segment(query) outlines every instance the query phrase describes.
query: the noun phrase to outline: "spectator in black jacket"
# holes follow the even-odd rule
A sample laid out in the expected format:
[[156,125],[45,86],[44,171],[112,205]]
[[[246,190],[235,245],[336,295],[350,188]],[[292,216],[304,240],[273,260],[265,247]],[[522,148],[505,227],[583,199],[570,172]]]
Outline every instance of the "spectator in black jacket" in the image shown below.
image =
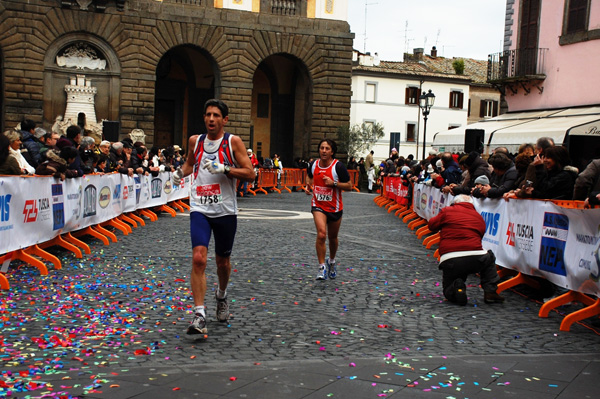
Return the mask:
[[35,169],[42,161],[40,152],[41,144],[39,140],[35,135],[36,123],[28,119],[26,119],[21,122],[21,129],[20,131],[21,135],[22,147],[21,151],[23,156],[28,163]]
[[515,187],[515,183],[518,177],[518,173],[514,164],[507,155],[501,152],[497,152],[488,159],[488,162],[493,168],[489,184],[478,188],[474,188],[472,192],[472,196],[479,198],[483,197],[490,198],[500,198],[507,192],[511,190]]
[[450,192],[454,195],[465,194],[470,195],[475,185],[475,180],[480,176],[485,175],[489,179],[491,175],[489,164],[484,160],[483,160],[478,152],[472,151],[467,157],[464,163],[468,171],[468,180],[461,185],[451,185],[444,187],[444,192]]

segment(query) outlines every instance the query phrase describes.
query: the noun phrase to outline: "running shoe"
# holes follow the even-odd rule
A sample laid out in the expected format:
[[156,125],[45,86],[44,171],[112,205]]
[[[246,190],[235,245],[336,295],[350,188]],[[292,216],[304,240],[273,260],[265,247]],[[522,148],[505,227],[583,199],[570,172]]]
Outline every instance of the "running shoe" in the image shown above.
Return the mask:
[[328,276],[328,271],[326,265],[321,265],[319,271],[318,276],[317,274],[316,280],[327,280]]
[[336,264],[335,262],[331,263],[330,264],[329,259],[326,260],[326,264],[328,271],[328,275],[330,279],[335,279],[337,275],[336,270]]
[[187,330],[187,334],[189,335],[202,334],[207,334],[206,320],[204,316],[203,315],[199,313],[195,313],[194,317]]
[[229,306],[227,301],[227,297],[226,297],[222,299],[217,298],[215,293],[215,297],[217,302],[216,312],[216,316],[217,320],[221,322],[227,322],[230,316],[229,310]]

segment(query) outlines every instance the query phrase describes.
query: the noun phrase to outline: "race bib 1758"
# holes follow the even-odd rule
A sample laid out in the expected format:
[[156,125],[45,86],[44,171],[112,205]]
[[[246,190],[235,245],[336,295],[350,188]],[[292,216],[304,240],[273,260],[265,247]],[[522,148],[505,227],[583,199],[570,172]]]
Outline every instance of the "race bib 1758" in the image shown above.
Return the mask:
[[222,198],[220,184],[211,184],[207,185],[196,186],[196,195],[200,204],[206,205],[217,204],[221,202]]

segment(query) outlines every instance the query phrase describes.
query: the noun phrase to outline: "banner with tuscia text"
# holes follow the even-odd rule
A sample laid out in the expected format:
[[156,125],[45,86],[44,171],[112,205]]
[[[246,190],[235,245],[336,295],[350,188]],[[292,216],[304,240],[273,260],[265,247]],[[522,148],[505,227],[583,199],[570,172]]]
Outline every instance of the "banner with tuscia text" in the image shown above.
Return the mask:
[[189,197],[189,177],[178,187],[173,187],[170,173],[165,172],[155,176],[129,176],[120,174],[92,175],[61,181],[52,177],[18,177],[10,176],[0,177],[0,254],[47,241],[62,233],[74,231],[109,220],[125,212],[166,204],[167,202]]
[[[557,285],[572,290],[594,295],[600,296],[600,209],[570,209],[560,207],[549,201],[529,200],[475,199],[474,204],[486,223],[486,231],[482,241],[483,248],[495,251],[497,265],[517,270],[531,276],[542,276]],[[438,189],[418,183],[414,189],[413,210],[420,216],[428,220],[439,213],[439,209],[452,203],[452,198],[441,193]]]

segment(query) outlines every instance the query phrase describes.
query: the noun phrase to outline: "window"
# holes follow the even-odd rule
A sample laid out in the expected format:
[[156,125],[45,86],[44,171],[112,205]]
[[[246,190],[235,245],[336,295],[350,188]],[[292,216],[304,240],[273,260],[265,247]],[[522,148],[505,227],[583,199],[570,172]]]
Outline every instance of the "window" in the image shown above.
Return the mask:
[[412,123],[408,123],[407,125],[406,132],[406,141],[409,142],[415,142],[415,138],[416,124]]
[[377,83],[366,83],[365,92],[365,101],[368,102],[376,102],[377,87]]
[[559,39],[559,45],[568,45],[581,42],[600,39],[600,29],[597,25],[590,28],[591,0],[564,0],[564,12],[563,19],[562,34]]
[[497,116],[498,114],[498,101],[490,100],[481,100],[480,105],[480,117],[484,118],[488,118]]
[[405,104],[418,105],[419,97],[419,91],[418,87],[406,87],[405,102]]
[[567,7],[567,13],[566,17],[567,21],[566,32],[567,34],[576,32],[585,31],[587,28],[588,10],[589,0],[569,0]]
[[457,109],[461,109],[463,108],[463,104],[464,94],[460,91],[452,91],[450,92],[450,96],[449,107],[452,108]]
[[390,136],[389,153],[391,153],[392,148],[397,148],[395,149],[399,150],[401,137],[401,133],[399,132],[392,132],[391,131]]

